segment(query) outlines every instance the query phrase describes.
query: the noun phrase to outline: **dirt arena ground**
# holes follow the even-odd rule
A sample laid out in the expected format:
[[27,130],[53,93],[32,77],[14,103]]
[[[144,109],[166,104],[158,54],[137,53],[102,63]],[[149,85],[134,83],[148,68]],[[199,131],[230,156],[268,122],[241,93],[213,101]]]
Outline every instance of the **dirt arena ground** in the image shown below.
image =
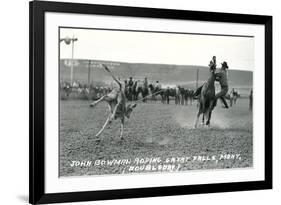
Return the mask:
[[[195,103],[191,106],[176,106],[172,100],[171,105],[149,102],[145,104],[140,102],[133,112],[130,119],[126,121],[124,135],[124,140],[119,140],[119,133],[120,125],[119,120],[116,120],[103,132],[101,141],[97,143],[95,136],[105,121],[108,113],[108,108],[106,103],[100,103],[96,108],[89,108],[90,101],[74,100],[62,100],[60,103],[60,165],[59,176],[73,176],[130,173],[135,172],[145,172],[151,169],[151,171],[179,171],[209,169],[238,168],[251,167],[253,164],[252,157],[253,153],[252,114],[248,109],[248,99],[238,99],[237,104],[233,107],[229,109],[223,109],[219,102],[213,113],[210,128],[201,126],[197,129],[193,128],[197,111]],[[144,167],[149,164],[151,167]],[[123,160],[121,163],[117,160]],[[109,161],[114,164],[108,164]]]

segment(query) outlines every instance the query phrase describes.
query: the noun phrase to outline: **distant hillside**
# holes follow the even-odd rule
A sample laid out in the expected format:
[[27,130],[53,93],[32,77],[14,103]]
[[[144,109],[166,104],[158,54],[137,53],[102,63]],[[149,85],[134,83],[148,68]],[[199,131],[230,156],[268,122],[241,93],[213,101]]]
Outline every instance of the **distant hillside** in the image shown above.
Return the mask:
[[[161,84],[170,84],[183,85],[186,87],[195,88],[196,84],[196,79],[197,69],[199,69],[199,85],[208,79],[209,74],[208,67],[187,65],[177,65],[155,64],[132,63],[116,62],[111,62],[95,60],[91,60],[91,82],[103,82],[108,83],[112,82],[112,79],[105,70],[100,67],[100,63],[104,63],[108,65],[111,69],[114,74],[122,80],[127,79],[131,76],[135,79],[143,80],[146,76],[150,82],[154,82],[157,80],[159,80]],[[230,87],[241,88],[246,89],[252,87],[253,79],[253,74],[251,71],[229,70],[228,74]],[[74,68],[74,80],[78,80],[82,83],[88,83],[88,69],[89,61],[85,60],[76,60],[76,65]],[[60,79],[63,81],[70,81],[70,74],[69,59],[61,59],[60,62]]]

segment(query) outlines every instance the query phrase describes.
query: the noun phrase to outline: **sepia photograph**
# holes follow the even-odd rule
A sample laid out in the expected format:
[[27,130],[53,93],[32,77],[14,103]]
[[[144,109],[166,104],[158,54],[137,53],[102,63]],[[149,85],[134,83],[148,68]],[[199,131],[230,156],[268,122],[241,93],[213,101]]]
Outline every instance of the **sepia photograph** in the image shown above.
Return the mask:
[[197,33],[181,33],[150,31],[63,27],[59,27],[58,60],[59,72],[59,177],[66,177],[102,175],[139,174],[149,174],[165,172],[186,172],[207,170],[212,171],[224,169],[249,169],[253,167],[253,78],[255,66],[255,36]]

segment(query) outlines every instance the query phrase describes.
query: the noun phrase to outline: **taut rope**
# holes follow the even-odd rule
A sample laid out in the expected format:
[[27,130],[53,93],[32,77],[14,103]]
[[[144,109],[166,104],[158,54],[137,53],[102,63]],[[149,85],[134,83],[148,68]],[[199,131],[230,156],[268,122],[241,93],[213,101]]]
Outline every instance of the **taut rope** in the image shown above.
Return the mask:
[[146,98],[154,95],[159,93],[163,91],[163,89],[161,89],[161,90],[146,96],[147,97],[144,97],[134,102],[138,102],[141,101]]

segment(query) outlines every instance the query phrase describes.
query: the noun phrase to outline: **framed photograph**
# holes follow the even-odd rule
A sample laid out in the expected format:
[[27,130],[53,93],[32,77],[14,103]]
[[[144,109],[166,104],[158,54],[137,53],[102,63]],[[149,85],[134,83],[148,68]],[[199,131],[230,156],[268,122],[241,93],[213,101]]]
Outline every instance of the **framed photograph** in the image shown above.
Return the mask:
[[272,16],[161,9],[34,1],[30,5],[30,203],[35,204],[161,196],[266,189],[272,188]]

